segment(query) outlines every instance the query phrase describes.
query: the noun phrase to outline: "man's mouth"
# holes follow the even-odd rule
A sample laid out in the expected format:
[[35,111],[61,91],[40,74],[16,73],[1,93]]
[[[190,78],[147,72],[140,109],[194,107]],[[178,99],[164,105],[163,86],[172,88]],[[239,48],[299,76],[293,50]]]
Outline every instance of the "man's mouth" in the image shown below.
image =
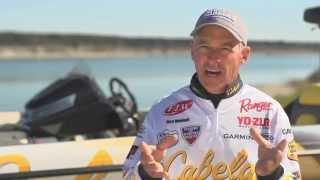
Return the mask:
[[215,77],[221,74],[223,72],[221,70],[213,69],[206,69],[205,72],[206,75],[210,77]]

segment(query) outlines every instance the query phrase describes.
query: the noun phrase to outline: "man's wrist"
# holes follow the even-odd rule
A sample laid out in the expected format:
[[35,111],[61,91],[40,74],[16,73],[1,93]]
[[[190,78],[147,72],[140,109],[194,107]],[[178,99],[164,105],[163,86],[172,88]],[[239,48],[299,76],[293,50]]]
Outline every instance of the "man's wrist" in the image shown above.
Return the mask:
[[142,180],[160,180],[163,178],[155,178],[150,176],[144,169],[141,163],[140,163],[138,167],[138,173]]
[[284,170],[282,166],[280,165],[279,167],[275,169],[276,170],[272,172],[274,173],[264,176],[257,175],[257,180],[277,180],[284,174]]

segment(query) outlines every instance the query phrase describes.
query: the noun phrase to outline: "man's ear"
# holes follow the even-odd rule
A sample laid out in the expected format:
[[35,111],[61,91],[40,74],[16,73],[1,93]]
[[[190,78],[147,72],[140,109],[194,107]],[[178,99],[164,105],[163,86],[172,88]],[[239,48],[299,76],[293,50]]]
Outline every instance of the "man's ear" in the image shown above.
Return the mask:
[[248,46],[244,46],[246,47],[243,47],[241,54],[242,52],[242,59],[241,63],[244,64],[246,62],[247,62],[248,59],[251,53],[251,48]]

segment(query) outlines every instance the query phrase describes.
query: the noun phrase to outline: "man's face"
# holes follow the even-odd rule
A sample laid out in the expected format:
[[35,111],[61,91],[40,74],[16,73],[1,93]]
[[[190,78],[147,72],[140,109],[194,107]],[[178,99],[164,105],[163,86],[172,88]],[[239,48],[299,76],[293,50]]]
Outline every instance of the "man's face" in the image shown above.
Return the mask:
[[242,64],[246,61],[250,53],[250,48],[246,47],[235,38],[230,32],[223,28],[219,26],[214,25],[210,25],[202,28],[196,35],[193,40],[191,51],[193,60],[199,80],[206,90],[212,93],[223,93],[228,85],[229,84],[236,79],[239,72],[240,66]]

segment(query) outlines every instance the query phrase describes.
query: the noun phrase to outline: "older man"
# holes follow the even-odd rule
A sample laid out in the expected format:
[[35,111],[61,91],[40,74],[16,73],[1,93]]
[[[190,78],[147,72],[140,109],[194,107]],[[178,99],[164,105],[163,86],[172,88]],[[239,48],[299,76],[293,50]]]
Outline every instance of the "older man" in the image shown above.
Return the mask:
[[300,177],[299,166],[292,134],[287,131],[291,128],[287,117],[279,103],[264,93],[242,82],[240,75],[240,66],[247,62],[251,50],[247,43],[246,29],[239,16],[229,11],[221,9],[211,9],[204,12],[199,18],[194,29],[191,34],[193,39],[191,49],[191,53],[196,72],[192,77],[190,85],[176,91],[153,106],[147,116],[127,157],[124,167],[124,178],[157,179],[251,179],[270,179],[290,178],[295,179]]

